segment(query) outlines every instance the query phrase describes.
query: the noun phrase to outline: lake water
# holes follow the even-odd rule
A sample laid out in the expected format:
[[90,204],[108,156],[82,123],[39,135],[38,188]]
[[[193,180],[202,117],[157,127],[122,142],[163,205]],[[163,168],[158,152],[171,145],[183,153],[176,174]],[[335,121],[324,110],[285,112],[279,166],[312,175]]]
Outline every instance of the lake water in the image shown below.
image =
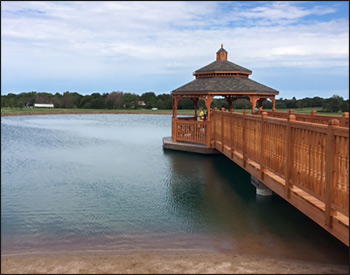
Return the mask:
[[64,115],[8,117],[1,117],[1,239],[2,254],[10,253],[67,250],[152,249],[193,249],[204,248],[243,254],[263,254],[267,256],[343,264],[348,264],[349,255],[347,247],[315,223],[275,194],[268,198],[257,197],[249,175],[223,155],[203,155],[162,149],[162,138],[171,135],[171,117],[167,115]]

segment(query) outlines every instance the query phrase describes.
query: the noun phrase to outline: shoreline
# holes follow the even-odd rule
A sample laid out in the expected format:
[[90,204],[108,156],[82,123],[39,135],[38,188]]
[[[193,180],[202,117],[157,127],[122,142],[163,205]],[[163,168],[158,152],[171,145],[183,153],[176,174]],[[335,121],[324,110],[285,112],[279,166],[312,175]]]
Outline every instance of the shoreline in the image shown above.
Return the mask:
[[[117,112],[111,113],[113,112],[60,112],[58,113],[23,113],[17,114],[19,113],[9,114],[1,114],[1,117],[12,116],[18,116],[37,115],[67,115],[78,114],[76,115],[83,114],[92,114],[90,115],[97,114],[109,114],[113,115],[126,114],[133,114],[152,115],[173,115],[170,113],[157,113],[137,112]],[[180,114],[183,115],[191,115],[189,114]]]
[[3,273],[19,274],[20,273],[59,273],[63,274],[102,273],[125,273],[162,274],[169,273],[192,273],[190,274],[219,273],[244,274],[249,273],[272,274],[297,274],[344,274],[348,273],[348,266],[290,259],[277,259],[269,257],[250,255],[245,255],[227,252],[221,252],[210,249],[137,249],[133,250],[101,250],[79,251],[67,251],[44,253],[46,252],[32,252],[21,254],[5,255],[1,255],[1,264]]

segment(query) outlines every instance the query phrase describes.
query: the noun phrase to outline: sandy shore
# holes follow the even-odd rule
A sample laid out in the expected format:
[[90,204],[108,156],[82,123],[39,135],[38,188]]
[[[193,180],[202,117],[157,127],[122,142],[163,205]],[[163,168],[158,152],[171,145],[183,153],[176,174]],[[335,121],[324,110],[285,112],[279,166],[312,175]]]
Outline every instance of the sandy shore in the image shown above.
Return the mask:
[[56,273],[77,274],[81,273],[90,274],[95,273],[99,274],[104,273],[118,274],[123,273],[141,273],[145,274],[156,273],[190,273],[194,274],[215,273],[225,273],[244,274],[248,273],[271,274],[348,274],[349,270],[348,266],[291,260],[287,259],[283,260],[253,256],[246,256],[229,253],[225,253],[208,250],[144,250],[132,251],[95,251],[50,253],[6,255],[1,255],[1,272],[15,274]]

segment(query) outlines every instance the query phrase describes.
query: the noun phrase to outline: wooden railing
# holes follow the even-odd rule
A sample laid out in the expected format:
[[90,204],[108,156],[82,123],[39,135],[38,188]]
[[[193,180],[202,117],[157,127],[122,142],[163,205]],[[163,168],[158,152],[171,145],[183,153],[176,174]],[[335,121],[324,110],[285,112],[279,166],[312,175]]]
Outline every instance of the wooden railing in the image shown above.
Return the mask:
[[[269,117],[267,112],[263,112],[259,115],[254,114],[229,112],[216,110],[211,113],[211,120],[207,122],[198,122],[194,118],[186,119],[172,119],[172,134],[174,142],[181,141],[205,144],[220,151],[267,185],[284,198],[346,244],[349,245],[349,128],[341,126],[339,120],[346,126],[346,115],[339,119],[328,117],[320,123],[309,123],[321,120],[314,120],[302,121],[306,116],[298,116],[292,113],[286,113],[274,112],[274,117]],[[304,200],[300,201],[301,196]]]
[[172,135],[175,142],[180,141],[208,144],[209,146],[209,140],[207,137],[207,128],[209,127],[209,123],[207,122],[201,122],[193,120],[180,119],[180,120],[173,119],[172,123],[173,127],[172,131]]
[[[285,112],[276,112],[269,111],[265,112],[267,113],[269,117],[282,118],[287,119],[290,114],[294,114],[297,121],[302,121],[316,123],[328,125],[329,121],[333,119],[338,119],[341,126],[345,127],[349,127],[349,114],[348,112],[344,112],[342,116],[343,117],[337,117],[324,115],[320,115],[316,112],[318,111],[313,111],[309,114],[304,114],[294,113],[293,110],[290,110],[289,113]],[[262,111],[260,111],[256,114],[260,115]]]
[[214,127],[214,140],[221,142],[221,147],[228,146],[232,152],[236,151],[242,154],[244,159],[250,159],[260,164],[262,169],[268,169],[284,179],[289,187],[296,186],[324,202],[327,208],[338,211],[349,217],[349,128],[340,127],[338,122],[333,118],[329,125],[313,124],[295,120],[295,116],[291,115],[289,119],[269,118],[266,113],[260,116],[230,112],[215,111],[212,116]]

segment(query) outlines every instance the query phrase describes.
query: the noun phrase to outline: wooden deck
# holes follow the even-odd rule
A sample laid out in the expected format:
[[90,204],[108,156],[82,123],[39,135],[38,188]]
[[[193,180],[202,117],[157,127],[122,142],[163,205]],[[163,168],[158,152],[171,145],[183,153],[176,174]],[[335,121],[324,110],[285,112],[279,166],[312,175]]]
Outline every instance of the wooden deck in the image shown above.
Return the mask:
[[[340,126],[339,120],[330,119],[322,124],[313,122],[304,118],[297,120],[294,114],[282,118],[270,117],[265,112],[260,115],[250,115],[246,112],[242,114],[232,112],[214,110],[210,122],[183,121],[173,119],[173,127],[172,131],[174,143],[180,141],[184,142],[198,143],[205,147],[215,149],[229,158],[313,220],[344,243],[349,246],[349,128]],[[343,119],[341,125],[348,125],[348,117]]]
[[174,142],[172,137],[164,137],[163,140],[163,148],[168,149],[184,151],[205,154],[221,154],[215,148],[211,148],[206,146],[207,145],[202,144],[187,142]]

